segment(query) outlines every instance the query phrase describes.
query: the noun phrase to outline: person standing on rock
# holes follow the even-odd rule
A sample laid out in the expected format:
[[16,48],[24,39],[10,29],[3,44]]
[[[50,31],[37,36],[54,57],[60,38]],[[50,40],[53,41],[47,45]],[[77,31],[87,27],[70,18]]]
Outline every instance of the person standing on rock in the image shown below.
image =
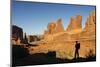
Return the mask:
[[77,40],[76,42],[75,47],[75,54],[74,58],[79,58],[79,54],[80,44]]

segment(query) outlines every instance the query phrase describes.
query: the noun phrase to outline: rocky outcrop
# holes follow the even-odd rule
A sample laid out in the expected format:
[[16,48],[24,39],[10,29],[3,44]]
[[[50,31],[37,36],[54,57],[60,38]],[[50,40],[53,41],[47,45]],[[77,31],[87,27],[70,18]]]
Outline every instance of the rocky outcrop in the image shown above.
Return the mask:
[[61,18],[57,20],[56,25],[56,31],[57,33],[62,32],[64,32],[64,28],[63,27]]
[[66,30],[67,32],[68,30],[68,32],[73,30],[75,28],[75,24],[76,22],[74,18],[72,16],[70,19],[70,22]]
[[28,39],[26,33],[24,33],[23,43],[26,44],[28,44]]
[[71,17],[70,22],[66,30],[68,32],[73,34],[74,33],[81,32],[82,30],[82,25],[81,24],[82,20],[82,16],[78,15],[74,18],[75,17]]
[[16,41],[19,39],[20,39],[22,44],[23,40],[23,29],[15,25],[12,25],[12,39]]
[[[88,53],[91,49],[95,55],[96,49],[96,24],[95,26],[96,20],[95,22],[96,19],[95,18],[96,14],[95,16],[95,11],[91,13],[90,14],[87,18],[85,25],[85,26],[82,31],[81,34],[80,38],[81,46],[82,47],[80,51],[81,56],[84,56],[84,54]],[[85,49],[85,50],[84,51],[84,49]]]
[[55,33],[56,29],[56,24],[53,22],[52,22],[48,24],[47,28],[48,34],[52,34]]
[[82,28],[82,23],[81,25],[82,21],[82,16],[78,15],[76,17],[76,24],[78,27],[76,28],[79,28],[77,29]]
[[62,32],[64,32],[64,28],[63,27],[61,18],[56,21],[58,22],[50,22],[47,27],[47,30],[45,30],[44,34],[52,34]]
[[95,38],[96,28],[95,22],[96,24],[95,17],[95,12],[92,12],[87,18],[86,22],[85,27],[82,32],[81,37],[83,38],[87,38],[91,39]]
[[[64,29],[61,23],[61,19],[58,19],[57,23],[50,23],[48,24],[48,28],[46,31],[45,29],[44,36],[45,41],[51,41],[49,42],[54,41],[58,42],[59,40],[59,42],[68,40],[69,41],[74,41],[79,40],[79,34],[80,36],[79,30],[81,30],[77,28],[74,30],[75,27],[71,26],[73,25],[77,25],[75,24],[76,22],[74,24],[73,19],[72,17],[71,21],[72,20],[71,24],[72,22],[72,25],[69,25],[69,31],[65,32],[67,31],[64,31]],[[76,24],[78,25],[80,24]],[[81,23],[81,22],[80,21],[80,23]],[[72,29],[72,27],[73,27],[73,28]]]
[[[81,24],[82,20],[82,16],[78,15],[75,17],[71,17],[70,22],[65,32],[63,28],[63,27],[61,23],[62,23],[61,19],[58,19],[57,23],[49,23],[48,25],[48,29],[44,32],[48,34],[47,36],[46,34],[44,40],[45,44],[49,46],[47,50],[45,51],[48,51],[48,49],[52,51],[56,51],[57,52],[57,56],[61,58],[62,56],[63,58],[66,57],[68,58],[69,57],[73,58],[74,57],[75,45],[75,41],[79,41],[81,45],[80,48],[80,57],[85,57],[86,55],[87,54],[88,54],[90,50],[93,50],[94,55],[95,53],[96,48],[95,50],[96,45],[95,47],[96,43],[96,25],[95,27],[96,23],[95,12],[94,10],[87,18],[85,25],[85,26],[82,30],[82,22]],[[49,34],[48,32],[49,30]]]

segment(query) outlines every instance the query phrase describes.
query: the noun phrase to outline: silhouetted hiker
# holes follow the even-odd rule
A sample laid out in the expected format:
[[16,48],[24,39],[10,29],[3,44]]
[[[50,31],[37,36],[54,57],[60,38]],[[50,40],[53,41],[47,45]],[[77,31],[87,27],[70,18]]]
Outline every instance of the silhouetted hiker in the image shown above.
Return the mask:
[[79,54],[80,44],[77,40],[75,46],[75,58],[79,58]]

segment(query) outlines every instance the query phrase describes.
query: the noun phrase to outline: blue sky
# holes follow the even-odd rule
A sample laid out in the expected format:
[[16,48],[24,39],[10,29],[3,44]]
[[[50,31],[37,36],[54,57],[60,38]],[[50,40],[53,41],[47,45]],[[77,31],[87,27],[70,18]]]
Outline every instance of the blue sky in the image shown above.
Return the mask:
[[12,4],[12,24],[16,25],[24,29],[22,30],[28,34],[28,35],[33,34],[33,35],[36,34],[42,34],[47,28],[48,23],[52,22],[52,21],[56,22],[57,20],[57,19],[61,18],[62,19],[62,23],[64,27],[64,29],[66,29],[70,21],[70,17],[77,15],[81,15],[82,17],[82,24],[83,28],[86,21],[87,16],[94,10],[95,10],[95,6],[82,6],[78,5],[64,4],[54,4],[44,3],[30,2],[26,2],[14,1]]

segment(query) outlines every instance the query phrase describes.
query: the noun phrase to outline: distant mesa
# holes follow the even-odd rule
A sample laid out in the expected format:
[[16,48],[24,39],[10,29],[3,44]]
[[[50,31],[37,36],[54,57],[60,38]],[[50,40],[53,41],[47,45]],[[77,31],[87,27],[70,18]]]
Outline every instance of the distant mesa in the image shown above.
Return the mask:
[[15,25],[13,25],[12,28],[12,38],[19,39],[17,38],[23,39],[23,29]]
[[23,29],[15,25],[12,25],[12,38],[13,44],[18,44],[23,42]]
[[23,43],[24,44],[28,44],[28,41],[26,33],[25,34],[24,38],[23,35],[23,29],[22,28],[15,25],[12,25],[12,44],[15,45],[21,45]]
[[36,41],[40,41],[42,39],[42,35],[36,36],[38,35],[29,35],[28,37],[28,41],[31,43]]

